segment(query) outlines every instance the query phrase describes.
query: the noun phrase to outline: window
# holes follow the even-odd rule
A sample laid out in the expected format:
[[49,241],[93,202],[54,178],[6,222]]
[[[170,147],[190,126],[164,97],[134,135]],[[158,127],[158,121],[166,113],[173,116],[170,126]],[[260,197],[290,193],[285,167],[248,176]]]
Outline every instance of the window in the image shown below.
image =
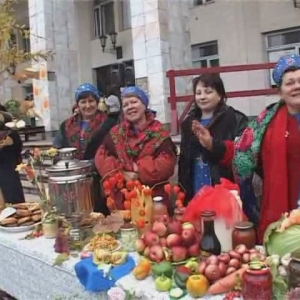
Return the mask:
[[126,30],[131,28],[131,17],[130,4],[130,0],[120,0],[119,3],[119,30],[121,31]]
[[194,0],[194,4],[195,6],[202,5],[203,5],[214,2],[214,0]]
[[95,38],[97,38],[102,35],[107,35],[110,33],[115,31],[114,14],[114,3],[112,2],[107,2],[105,3],[104,3],[94,7],[94,34]]
[[[294,30],[272,33],[265,35],[266,41],[266,45],[268,57],[269,62],[277,62],[280,57],[284,55],[293,54],[293,53],[300,54],[300,29],[294,29]],[[276,86],[276,85],[272,78],[272,70],[270,70],[270,82],[272,86]]]
[[[25,33],[22,37],[22,46],[21,46],[24,51],[28,53],[32,52],[31,51],[30,48],[31,50],[30,45],[30,38],[29,36],[25,36]],[[24,29],[29,32],[30,29],[28,28]]]
[[214,67],[219,66],[219,64],[218,45],[216,41],[212,42],[203,44],[192,45],[192,63],[194,68]]

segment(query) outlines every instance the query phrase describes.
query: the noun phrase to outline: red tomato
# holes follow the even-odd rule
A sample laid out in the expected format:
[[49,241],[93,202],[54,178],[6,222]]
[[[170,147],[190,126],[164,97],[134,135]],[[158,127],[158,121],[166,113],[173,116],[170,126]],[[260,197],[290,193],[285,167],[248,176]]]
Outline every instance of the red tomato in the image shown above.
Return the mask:
[[164,191],[168,194],[172,193],[171,192],[171,185],[170,184],[166,184],[165,186],[164,184]]
[[185,193],[181,192],[179,192],[177,196],[177,200],[178,199],[183,201],[185,198]]
[[135,180],[134,183],[134,185],[138,187],[139,186],[141,186],[141,184],[139,180]]
[[147,189],[143,189],[145,190],[143,191],[145,196],[151,196],[152,194],[152,189],[149,188],[145,188]]
[[130,180],[126,182],[126,187],[128,190],[132,190],[134,187],[134,182],[131,180]]
[[176,185],[176,186],[173,187],[173,192],[177,195],[180,191],[180,187]]
[[129,193],[131,198],[136,198],[137,196],[137,191],[135,190],[133,190]]
[[124,179],[124,177],[122,173],[120,172],[115,175],[115,176],[118,181],[123,181]]
[[104,189],[108,190],[111,189],[111,186],[108,180],[105,180],[103,183],[103,185]]
[[116,178],[115,177],[111,177],[109,180],[109,182],[112,188],[116,186],[117,182]]

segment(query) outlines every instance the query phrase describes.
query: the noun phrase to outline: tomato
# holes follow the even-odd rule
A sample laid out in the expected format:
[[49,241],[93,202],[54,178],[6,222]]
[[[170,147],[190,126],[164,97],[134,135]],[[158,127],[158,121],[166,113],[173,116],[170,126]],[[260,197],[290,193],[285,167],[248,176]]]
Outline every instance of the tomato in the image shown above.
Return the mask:
[[147,189],[143,189],[145,190],[143,191],[145,196],[151,196],[152,194],[152,189],[149,188],[145,188]]
[[105,180],[103,183],[103,188],[107,190],[110,190],[111,188],[111,186],[108,180]]
[[178,199],[177,199],[175,203],[176,206],[179,207],[183,207],[183,205],[182,200]]
[[120,172],[115,175],[115,176],[118,181],[123,181],[124,179],[124,177],[122,173]]
[[109,182],[112,188],[116,186],[117,182],[116,178],[115,177],[111,177],[109,180]]
[[138,228],[144,228],[145,226],[145,221],[141,219],[137,220],[136,224]]
[[130,210],[131,208],[131,202],[129,201],[124,201],[124,206],[125,210]]
[[138,187],[139,186],[141,186],[141,184],[139,180],[135,180],[134,183],[134,185]]
[[128,190],[132,190],[134,187],[134,182],[131,180],[130,180],[126,182],[126,187]]
[[165,186],[164,184],[164,191],[168,194],[170,195],[171,191],[171,185],[170,184],[166,184]]
[[203,296],[206,292],[209,286],[209,282],[208,281],[204,275],[190,275],[188,279],[186,285],[187,290],[190,295],[195,298],[199,298]]
[[111,191],[110,189],[105,189],[104,192],[106,196],[110,195]]
[[173,188],[173,192],[177,195],[180,191],[180,187],[178,186],[174,186]]
[[125,199],[129,201],[131,201],[131,197],[130,192],[126,191],[124,194]]
[[135,190],[133,190],[129,193],[131,198],[136,198],[137,196],[137,191]]
[[121,190],[122,188],[123,190],[124,185],[122,180],[118,180],[117,184],[117,188]]
[[177,200],[178,199],[183,201],[185,198],[185,193],[181,192],[179,192],[177,196]]

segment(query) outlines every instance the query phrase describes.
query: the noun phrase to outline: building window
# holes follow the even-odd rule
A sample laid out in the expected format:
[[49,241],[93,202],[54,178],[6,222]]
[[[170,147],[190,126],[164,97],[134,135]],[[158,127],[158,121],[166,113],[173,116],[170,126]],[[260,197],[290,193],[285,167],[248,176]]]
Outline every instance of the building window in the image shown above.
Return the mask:
[[194,0],[194,4],[195,6],[208,4],[214,2],[214,0]]
[[[300,54],[300,28],[292,30],[273,33],[268,34],[265,36],[266,40],[266,46],[268,58],[269,62],[277,62],[280,57],[284,55],[293,54]],[[270,70],[270,82],[272,86],[276,86],[276,85],[272,78],[272,70]]]
[[94,7],[94,34],[95,38],[97,38],[102,35],[107,35],[115,31],[114,7],[114,2],[105,2],[105,3],[95,6]]
[[192,63],[194,68],[215,67],[219,66],[219,62],[218,45],[217,41],[212,42],[203,44],[192,45]]
[[[29,53],[31,52],[30,48],[31,50],[30,45],[30,38],[28,34],[24,33],[22,36],[22,48],[25,52]],[[25,32],[29,32],[29,30],[31,29],[27,28],[26,27]]]
[[130,4],[130,0],[120,0],[119,3],[119,30],[121,31],[126,30],[131,28],[131,17]]

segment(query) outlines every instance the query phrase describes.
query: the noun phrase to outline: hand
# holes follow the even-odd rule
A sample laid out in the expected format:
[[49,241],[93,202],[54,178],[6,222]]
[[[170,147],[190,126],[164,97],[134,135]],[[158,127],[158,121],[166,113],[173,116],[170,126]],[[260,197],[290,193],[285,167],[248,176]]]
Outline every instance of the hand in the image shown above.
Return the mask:
[[2,148],[6,146],[10,146],[13,145],[13,141],[9,136],[4,139],[0,141],[0,148]]
[[133,166],[133,171],[136,173],[138,173],[138,166],[134,161]]
[[122,171],[124,178],[126,181],[133,180],[137,180],[139,176],[138,175],[136,172]]
[[195,135],[198,139],[201,145],[208,150],[210,150],[212,149],[213,141],[212,137],[208,129],[207,129],[197,121],[195,119],[192,123],[192,130]]

